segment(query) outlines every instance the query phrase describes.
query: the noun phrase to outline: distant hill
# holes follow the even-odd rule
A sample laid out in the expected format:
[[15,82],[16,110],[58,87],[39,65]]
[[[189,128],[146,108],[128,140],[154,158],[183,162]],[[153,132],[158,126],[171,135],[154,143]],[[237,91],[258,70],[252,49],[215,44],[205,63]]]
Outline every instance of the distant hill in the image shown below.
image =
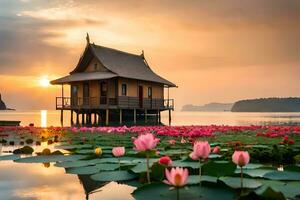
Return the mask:
[[231,110],[233,112],[300,112],[300,98],[295,98],[289,97],[291,98],[267,98],[253,99],[237,101],[233,106]]
[[210,104],[200,105],[193,105],[191,104],[185,105],[182,107],[182,111],[230,111],[233,105],[233,103],[208,103]]
[[7,108],[1,97],[1,93],[0,95],[0,110],[6,110]]

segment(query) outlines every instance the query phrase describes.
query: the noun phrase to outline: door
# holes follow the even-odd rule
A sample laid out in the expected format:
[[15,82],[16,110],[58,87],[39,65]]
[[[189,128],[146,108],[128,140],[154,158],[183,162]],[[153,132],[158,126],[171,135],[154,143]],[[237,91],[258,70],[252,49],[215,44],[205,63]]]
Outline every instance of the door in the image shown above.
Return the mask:
[[88,83],[84,83],[83,86],[83,105],[89,105],[89,84]]
[[139,93],[138,91],[139,101],[139,107],[142,108],[143,108],[143,86],[139,86],[139,91],[138,89]]
[[103,81],[101,81],[100,84],[100,104],[107,104],[107,82]]

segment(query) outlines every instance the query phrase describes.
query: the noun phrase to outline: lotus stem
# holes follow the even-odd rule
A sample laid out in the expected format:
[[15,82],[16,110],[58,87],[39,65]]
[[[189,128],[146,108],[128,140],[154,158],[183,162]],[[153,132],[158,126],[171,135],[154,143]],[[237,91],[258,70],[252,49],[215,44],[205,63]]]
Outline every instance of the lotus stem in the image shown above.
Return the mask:
[[201,187],[201,177],[202,173],[201,164],[201,160],[199,157],[199,184]]
[[243,168],[241,166],[241,191],[242,193],[243,185]]
[[146,153],[147,167],[147,181],[150,185],[150,174],[149,167],[150,169],[149,164],[149,155],[150,154]]
[[179,189],[180,188],[176,187],[176,199],[179,200]]
[[120,158],[118,158],[119,168],[119,172],[121,169],[121,167]]

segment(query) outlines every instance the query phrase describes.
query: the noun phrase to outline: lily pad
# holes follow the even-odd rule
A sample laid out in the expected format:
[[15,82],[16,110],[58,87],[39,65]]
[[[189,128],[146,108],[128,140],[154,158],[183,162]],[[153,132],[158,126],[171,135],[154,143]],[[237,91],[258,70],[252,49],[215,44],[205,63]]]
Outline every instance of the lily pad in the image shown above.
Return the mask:
[[[258,177],[263,178],[265,174],[273,171],[274,170],[266,169],[246,169],[244,170],[243,168],[243,173],[248,175],[252,177]],[[241,172],[240,169],[236,169],[235,173],[239,173]]]
[[[238,177],[221,177],[218,179],[230,187],[236,189],[241,188],[241,179]],[[259,187],[263,184],[262,183],[256,180],[247,178],[243,178],[243,188],[244,188],[254,189]]]
[[66,173],[71,174],[87,175],[95,174],[99,172],[100,171],[99,168],[98,168],[95,166],[87,166],[83,167],[78,167],[66,168]]
[[292,181],[300,181],[300,174],[299,172],[283,171],[272,171],[274,172],[269,172],[264,175],[263,177],[268,179],[275,180]]
[[77,149],[92,148],[92,145],[88,144],[80,144],[76,145],[58,145],[53,148],[60,149],[64,149],[66,150]]
[[13,155],[8,155],[0,156],[0,161],[9,160],[15,160],[20,158],[20,155],[11,154]]
[[67,161],[71,161],[83,159],[86,156],[80,155],[50,155],[46,156],[34,156],[30,157],[22,158],[15,160],[15,162],[20,163],[48,163],[52,162]]
[[[200,183],[200,179],[199,175],[190,175],[188,178],[188,182],[186,183],[191,185],[194,184],[198,184]],[[204,175],[202,175],[201,178],[201,182],[205,181],[206,182],[217,183],[217,179],[219,178],[216,177]]]
[[193,169],[198,169],[200,165],[199,162],[195,162],[181,161],[173,161],[172,166],[177,167],[189,167]]
[[102,172],[92,175],[91,178],[92,179],[96,181],[125,181],[134,179],[138,176],[135,174],[133,174],[126,171],[104,171],[106,172]]

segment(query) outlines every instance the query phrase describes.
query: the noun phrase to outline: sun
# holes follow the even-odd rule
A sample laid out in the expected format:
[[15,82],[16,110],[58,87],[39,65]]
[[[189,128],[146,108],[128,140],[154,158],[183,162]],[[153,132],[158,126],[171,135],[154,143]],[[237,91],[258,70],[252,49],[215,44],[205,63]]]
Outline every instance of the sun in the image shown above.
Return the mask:
[[40,86],[45,87],[49,87],[50,86],[50,82],[48,78],[49,77],[43,76],[45,77],[41,77],[39,80],[39,82]]

